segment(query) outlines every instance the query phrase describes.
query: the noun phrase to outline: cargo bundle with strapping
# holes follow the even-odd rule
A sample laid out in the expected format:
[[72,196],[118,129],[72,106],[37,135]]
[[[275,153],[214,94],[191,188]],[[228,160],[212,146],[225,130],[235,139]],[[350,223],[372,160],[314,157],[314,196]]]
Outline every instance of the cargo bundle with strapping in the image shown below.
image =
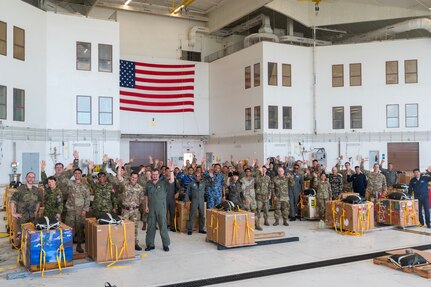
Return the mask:
[[73,236],[72,228],[62,223],[58,228],[50,229],[37,230],[33,223],[22,224],[21,248],[19,251],[19,256],[18,261],[22,262],[25,267],[31,272],[41,271],[43,276],[45,270],[60,269],[73,266],[73,244],[72,240]]
[[206,223],[207,235],[207,240],[217,243],[226,247],[231,247],[249,245],[255,245],[255,232],[254,228],[255,224],[255,214],[250,212],[242,211],[221,211],[214,209],[209,209],[206,213],[207,219]]
[[[175,230],[182,232],[187,232],[187,221],[189,220],[190,216],[190,206],[191,202],[187,202],[185,203],[181,201],[177,201],[179,202],[176,202],[176,212],[174,220],[174,225]],[[199,211],[197,210],[195,214],[195,217],[193,226],[193,230],[196,231],[199,229]],[[204,211],[204,217],[206,213],[206,202],[204,205],[205,210]]]
[[404,227],[409,226],[415,226],[419,224],[418,209],[418,200],[409,199],[401,200],[387,199],[383,199],[378,201],[376,205],[376,221],[379,223]]
[[365,202],[358,204],[351,204],[346,202],[335,200],[337,201],[327,201],[326,204],[325,223],[328,228],[334,228],[336,232],[339,232],[343,234],[356,235],[360,235],[369,230],[374,229],[374,204],[371,202]]
[[95,218],[87,218],[85,224],[86,241],[85,243],[88,256],[99,263],[111,263],[106,267],[110,267],[119,261],[135,259],[135,235],[134,222],[127,220],[123,220],[118,224],[113,223],[111,224],[99,224]]

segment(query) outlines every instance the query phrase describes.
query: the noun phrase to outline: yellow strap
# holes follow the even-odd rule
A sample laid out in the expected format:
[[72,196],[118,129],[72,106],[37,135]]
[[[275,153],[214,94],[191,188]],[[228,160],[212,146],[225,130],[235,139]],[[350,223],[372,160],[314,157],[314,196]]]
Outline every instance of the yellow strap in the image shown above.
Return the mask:
[[393,201],[389,201],[389,212],[390,222],[390,226],[392,223],[392,205]]
[[232,241],[233,245],[234,243],[238,243],[238,231],[239,225],[237,223],[237,218],[235,213],[234,217],[233,228]]
[[216,227],[213,229],[213,233],[216,233],[216,242],[219,242],[219,231],[218,233],[219,227],[219,218],[217,217]]
[[250,226],[248,219],[248,213],[245,214],[246,226],[246,230],[248,238],[248,243],[252,242],[251,241],[251,235],[250,231],[254,232],[255,230],[251,227]]
[[39,264],[42,276],[43,278],[44,276],[44,275],[46,264],[46,253],[44,249],[43,248],[43,232],[41,229],[40,234],[40,245],[41,243],[40,257]]
[[57,250],[56,255],[57,262],[58,266],[58,268],[60,271],[61,273],[62,269],[61,264],[63,258],[63,266],[65,269],[66,265],[66,258],[64,246],[63,233],[63,229],[61,228],[59,229],[60,233],[60,245]]
[[333,223],[335,231],[336,232],[338,232],[336,224],[336,216],[335,205],[335,201],[333,201],[332,204],[332,215]]
[[[123,221],[121,224],[123,227],[123,243],[120,252],[118,252],[118,247],[112,242],[111,229],[110,225],[109,223],[108,230],[110,245],[115,247],[115,259],[111,263],[106,266],[106,268],[114,268],[118,269],[123,268],[130,268],[130,266],[112,266],[115,264],[119,261],[122,256],[122,255],[124,251],[126,255],[126,259],[128,256],[128,252],[127,235],[126,226]],[[112,250],[112,248],[109,249]],[[111,257],[112,259],[112,254]]]
[[177,214],[175,211],[174,222],[174,227],[177,232]]

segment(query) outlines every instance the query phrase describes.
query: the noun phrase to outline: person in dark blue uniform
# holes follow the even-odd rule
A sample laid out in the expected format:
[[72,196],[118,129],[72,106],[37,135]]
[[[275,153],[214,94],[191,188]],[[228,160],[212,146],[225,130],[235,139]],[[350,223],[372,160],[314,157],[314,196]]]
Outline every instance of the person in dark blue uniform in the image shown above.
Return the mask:
[[[415,199],[418,199],[419,209],[419,221],[421,226],[426,226],[431,229],[430,216],[430,210],[428,190],[428,182],[431,181],[431,176],[422,176],[419,169],[415,169],[413,170],[415,177],[410,180],[409,187],[409,192],[410,196],[413,192]],[[424,209],[425,215],[425,222],[424,222],[422,209]]]

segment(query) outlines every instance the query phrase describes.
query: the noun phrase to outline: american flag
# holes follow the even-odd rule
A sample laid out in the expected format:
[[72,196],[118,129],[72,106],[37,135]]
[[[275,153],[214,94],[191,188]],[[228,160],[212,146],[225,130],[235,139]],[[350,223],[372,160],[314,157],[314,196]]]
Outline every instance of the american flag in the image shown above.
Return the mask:
[[159,113],[171,113],[194,112],[194,86],[195,64],[161,64],[137,62],[120,60],[120,110],[136,112]]

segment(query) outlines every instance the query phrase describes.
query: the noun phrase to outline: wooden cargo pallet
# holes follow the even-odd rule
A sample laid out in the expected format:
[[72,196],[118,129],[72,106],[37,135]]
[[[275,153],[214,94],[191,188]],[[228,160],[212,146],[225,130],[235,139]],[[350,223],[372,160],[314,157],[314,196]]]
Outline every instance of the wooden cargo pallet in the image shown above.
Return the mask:
[[[401,268],[397,266],[390,261],[389,260],[390,255],[387,255],[379,257],[373,259],[373,263],[377,265],[384,265],[390,268],[395,270],[399,270],[406,273],[415,273],[422,277],[426,278],[427,279],[431,279],[431,264],[423,265],[424,266],[413,267]],[[419,254],[426,258],[428,261],[431,256],[431,254],[423,251],[413,250],[414,252]],[[397,250],[399,251],[387,252],[393,254],[397,254],[404,253],[404,250]]]

